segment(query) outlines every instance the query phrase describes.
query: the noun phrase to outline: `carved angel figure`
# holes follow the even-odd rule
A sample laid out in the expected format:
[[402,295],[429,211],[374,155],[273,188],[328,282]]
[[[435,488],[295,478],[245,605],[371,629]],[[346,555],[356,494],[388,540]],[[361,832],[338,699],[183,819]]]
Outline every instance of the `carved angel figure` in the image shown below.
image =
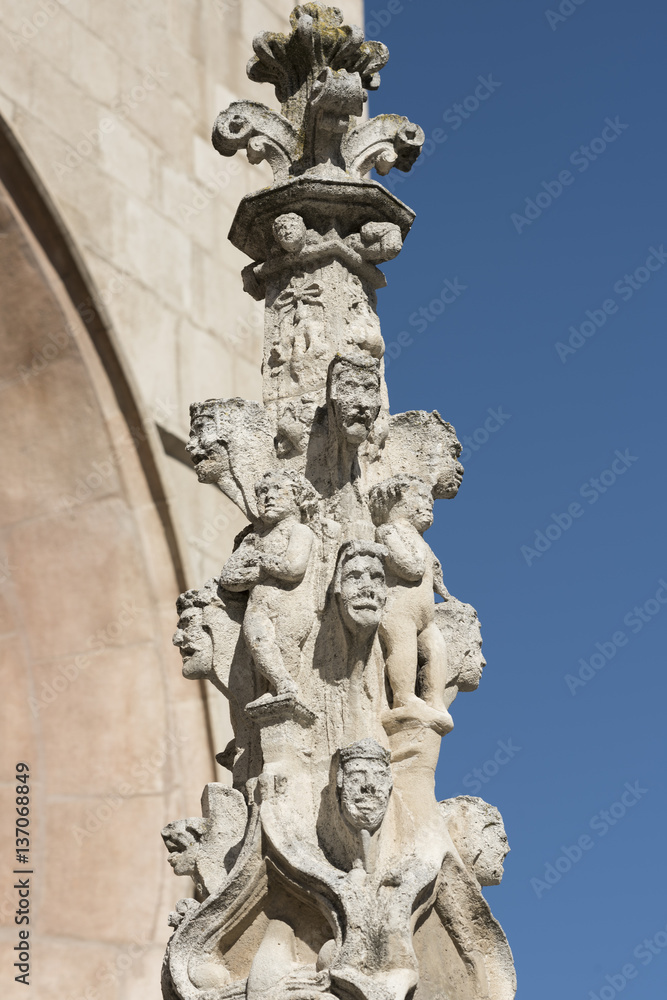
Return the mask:
[[[389,597],[379,632],[384,648],[387,674],[393,697],[393,709],[407,709],[410,715],[446,733],[454,725],[444,703],[444,692],[447,681],[447,649],[442,635],[435,622],[434,590],[445,596],[439,561],[421,535],[433,521],[433,498],[430,488],[417,476],[397,475],[376,485],[369,493],[369,505],[376,528],[376,539],[388,549],[385,562]],[[419,678],[422,698],[416,692]]]
[[[298,669],[301,648],[313,625],[314,613],[312,588],[300,585],[304,582],[315,544],[315,534],[306,522],[312,516],[317,504],[317,494],[303,476],[291,471],[266,472],[256,485],[257,503],[260,525],[245,536],[224,567],[220,579],[221,587],[233,591],[250,591],[243,622],[243,634],[256,667],[275,690],[275,696],[298,697],[298,686],[293,675]],[[262,703],[272,699],[270,694],[262,696]]]

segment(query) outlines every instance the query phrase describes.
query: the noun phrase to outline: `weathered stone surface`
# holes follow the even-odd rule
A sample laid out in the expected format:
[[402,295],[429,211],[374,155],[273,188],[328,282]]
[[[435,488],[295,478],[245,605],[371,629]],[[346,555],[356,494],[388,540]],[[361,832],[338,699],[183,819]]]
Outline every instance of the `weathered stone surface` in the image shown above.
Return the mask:
[[274,185],[244,199],[229,238],[254,258],[243,274],[246,290],[265,303],[263,403],[214,398],[191,406],[190,453],[202,483],[216,483],[249,519],[218,577],[180,596],[175,644],[180,647],[185,677],[208,680],[229,699],[234,738],[216,757],[232,774],[232,789],[208,784],[200,816],[179,820],[162,830],[173,869],[195,882],[195,899],[180,899],[169,919],[174,931],[165,960],[163,986],[166,1000],[288,999],[403,1000],[412,995],[435,1000],[512,1000],[515,984],[511,953],[479,887],[499,883],[508,847],[501,818],[492,806],[467,796],[436,803],[433,779],[442,737],[454,726],[449,709],[457,693],[477,689],[484,665],[476,611],[448,594],[440,562],[422,536],[432,522],[434,500],[455,498],[463,476],[455,430],[434,411],[390,415],[375,291],[384,282],[375,265],[398,254],[412,214],[364,174],[369,170],[410,169],[424,135],[405,119],[389,114],[358,125],[366,87],[376,87],[388,53],[380,43],[365,42],[361,30],[343,25],[339,10],[310,2],[294,9],[290,36],[266,32],[256,38],[249,77],[275,84],[282,114],[250,101],[235,102],[217,118],[212,142],[223,156],[245,148],[252,163],[266,158],[274,169]]

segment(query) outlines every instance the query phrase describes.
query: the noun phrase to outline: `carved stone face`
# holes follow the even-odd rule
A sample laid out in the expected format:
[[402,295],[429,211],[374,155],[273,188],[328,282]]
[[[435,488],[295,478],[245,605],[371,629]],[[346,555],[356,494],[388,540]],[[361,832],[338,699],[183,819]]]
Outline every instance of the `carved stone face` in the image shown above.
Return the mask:
[[387,591],[384,568],[379,557],[368,555],[355,555],[344,563],[341,573],[340,590],[341,613],[350,630],[375,628],[379,625],[386,602]]
[[273,232],[276,240],[281,247],[288,251],[297,251],[303,246],[306,234],[306,227],[302,217],[294,213],[286,213],[276,218],[273,225]]
[[380,825],[386,812],[392,788],[392,775],[388,765],[379,760],[358,758],[349,760],[342,764],[342,778],[340,790],[340,802],[342,814],[348,823],[356,829],[374,832]]
[[438,474],[434,490],[436,497],[444,499],[450,499],[456,496],[461,485],[464,472],[463,466],[454,456],[446,455],[439,460],[438,469]]
[[433,521],[433,496],[430,488],[424,482],[414,481],[408,486],[403,488],[401,498],[393,505],[388,520],[405,519],[421,533],[428,529]]
[[481,680],[483,670],[486,665],[486,661],[482,653],[482,639],[477,633],[471,640],[464,652],[463,664],[457,676],[457,685],[461,691],[473,691],[477,689]]
[[346,364],[339,364],[332,373],[330,396],[338,431],[350,444],[359,445],[368,438],[380,410],[381,402],[379,378],[376,371]]
[[162,837],[169,853],[168,862],[176,875],[189,875],[194,878],[197,857],[199,850],[199,839],[187,828],[184,819],[168,824],[161,832]]
[[455,798],[443,801],[440,805],[454,845],[462,861],[481,886],[500,885],[504,871],[504,860],[510,850],[502,818],[497,809],[478,797],[460,796]]
[[257,486],[256,493],[258,504],[258,512],[261,519],[266,525],[274,525],[291,515],[299,515],[299,509],[295,498],[293,484],[284,476],[277,475],[261,480]]
[[203,609],[198,607],[190,607],[184,609],[179,618],[177,630],[174,634],[172,641],[175,646],[179,647],[183,663],[183,676],[188,677],[202,677],[211,669],[213,658],[212,636],[203,628]]
[[210,414],[200,414],[192,420],[189,440],[186,445],[186,449],[195,467],[199,483],[216,483],[230,469],[229,456],[227,449],[224,443],[220,441],[215,420]]
[[499,818],[496,822],[479,823],[474,839],[477,852],[472,859],[472,871],[480,885],[487,886],[500,884],[504,873],[504,861],[510,849],[507,836],[502,822]]

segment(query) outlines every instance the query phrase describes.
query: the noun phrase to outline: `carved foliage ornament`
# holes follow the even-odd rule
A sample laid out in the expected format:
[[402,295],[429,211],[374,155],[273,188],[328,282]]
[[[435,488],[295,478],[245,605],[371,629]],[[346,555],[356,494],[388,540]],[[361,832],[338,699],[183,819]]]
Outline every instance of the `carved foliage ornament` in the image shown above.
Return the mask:
[[377,89],[380,84],[379,70],[387,63],[388,51],[381,42],[365,41],[362,29],[344,24],[340,10],[311,3],[296,7],[290,18],[292,30],[289,36],[265,31],[254,38],[255,55],[248,64],[249,79],[273,84],[282,107],[282,114],[254,101],[236,101],[217,117],[212,134],[213,146],[225,157],[245,148],[251,164],[266,160],[272,168],[276,186],[304,173],[359,180],[374,167],[383,176],[393,167],[408,172],[420,152],[425,138],[421,128],[399,115],[382,115],[356,126],[354,120],[362,115],[367,89]]

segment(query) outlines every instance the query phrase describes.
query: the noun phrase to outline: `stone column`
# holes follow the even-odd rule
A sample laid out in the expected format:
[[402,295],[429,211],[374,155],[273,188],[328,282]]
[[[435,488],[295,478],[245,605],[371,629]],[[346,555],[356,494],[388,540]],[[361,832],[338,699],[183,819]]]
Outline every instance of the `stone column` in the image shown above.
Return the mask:
[[376,89],[389,52],[321,3],[306,3],[293,9],[290,36],[267,32],[256,36],[248,76],[274,85],[282,113],[250,101],[236,101],[215,120],[212,144],[225,157],[245,148],[250,162],[269,161],[274,184],[243,199],[232,223],[229,240],[252,259],[242,273],[246,292],[265,303],[262,405],[236,398],[192,403],[189,451],[201,483],[216,483],[249,519],[219,577],[178,598],[179,627],[173,641],[182,648],[184,676],[207,679],[229,698],[235,738],[217,757],[232,773],[232,787],[207,785],[201,816],[170,823],[162,833],[175,871],[194,880],[194,898],[181,899],[169,920],[175,929],[166,955],[163,988],[166,1000],[221,1000],[233,997],[310,1000],[320,994],[346,1000],[513,999],[516,984],[509,947],[479,888],[499,881],[508,847],[500,815],[481,800],[465,797],[436,803],[434,773],[442,737],[454,727],[450,709],[457,692],[477,689],[484,665],[477,615],[445,588],[439,561],[422,536],[433,520],[434,500],[455,498],[463,475],[455,431],[436,411],[390,415],[375,292],[386,283],[377,265],[398,255],[415,216],[367,172],[411,169],[425,139],[420,127],[395,114],[360,122],[367,89]]

